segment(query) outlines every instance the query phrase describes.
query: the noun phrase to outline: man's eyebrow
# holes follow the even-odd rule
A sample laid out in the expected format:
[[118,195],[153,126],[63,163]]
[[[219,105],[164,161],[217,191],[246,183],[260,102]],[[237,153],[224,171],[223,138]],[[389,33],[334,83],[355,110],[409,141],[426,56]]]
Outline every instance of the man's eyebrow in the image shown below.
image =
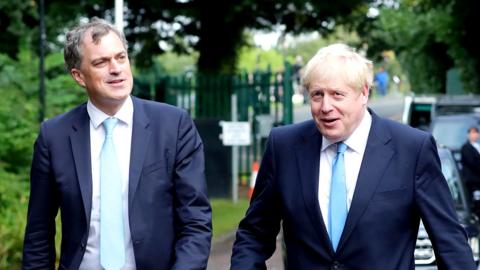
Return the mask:
[[90,63],[93,63],[101,61],[107,60],[111,57],[97,57],[99,58],[95,58],[90,61]]
[[[111,58],[112,57],[106,56],[100,56],[102,57],[95,58],[90,61],[90,63],[99,62],[97,61],[107,60]],[[114,57],[116,57],[123,54],[126,55],[127,53],[127,52],[123,50],[119,52],[114,55]]]

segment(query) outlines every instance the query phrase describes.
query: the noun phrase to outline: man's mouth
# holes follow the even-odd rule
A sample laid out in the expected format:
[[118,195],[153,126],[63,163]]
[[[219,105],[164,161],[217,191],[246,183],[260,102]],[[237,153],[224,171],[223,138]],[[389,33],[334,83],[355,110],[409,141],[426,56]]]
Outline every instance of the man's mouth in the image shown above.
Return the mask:
[[106,82],[109,84],[119,84],[123,82],[125,80],[121,79],[116,79],[114,80],[110,80]]
[[332,123],[338,120],[338,118],[325,118],[320,120],[322,120],[322,122],[328,123]]

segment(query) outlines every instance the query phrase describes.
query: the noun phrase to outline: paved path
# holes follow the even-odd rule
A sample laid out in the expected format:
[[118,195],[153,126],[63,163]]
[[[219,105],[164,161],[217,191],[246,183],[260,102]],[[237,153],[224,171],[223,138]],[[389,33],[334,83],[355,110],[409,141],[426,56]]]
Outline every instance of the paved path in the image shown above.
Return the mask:
[[[232,247],[234,240],[234,233],[231,233],[219,239],[213,243],[207,270],[221,270],[230,269],[230,260]],[[267,269],[272,270],[284,270],[282,259],[281,248],[281,240],[279,236],[277,239],[277,248],[275,252],[271,258],[267,262]]]

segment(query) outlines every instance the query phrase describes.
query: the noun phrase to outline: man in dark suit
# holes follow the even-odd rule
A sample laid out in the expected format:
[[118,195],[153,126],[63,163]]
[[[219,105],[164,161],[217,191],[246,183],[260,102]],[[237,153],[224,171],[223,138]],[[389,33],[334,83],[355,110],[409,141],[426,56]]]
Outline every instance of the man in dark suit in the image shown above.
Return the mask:
[[[66,113],[42,123],[40,133],[35,143],[31,174],[31,189],[23,255],[23,269],[53,269],[55,265],[55,219],[59,208],[61,213],[62,235],[59,269],[205,269],[210,250],[211,232],[211,209],[207,198],[204,171],[203,144],[191,119],[185,111],[168,105],[139,99],[131,96],[133,81],[127,50],[127,44],[123,34],[103,20],[93,19],[89,23],[76,27],[67,34],[64,52],[66,67],[78,84],[85,88],[88,95],[88,102]],[[114,123],[112,132],[108,126],[107,122]]]
[[373,74],[372,62],[366,59],[344,44],[335,44],[321,49],[306,65],[303,81],[310,94],[312,121],[272,129],[258,175],[250,206],[237,231],[231,262],[231,269],[265,269],[265,261],[274,253],[276,238],[282,223],[287,259],[287,269],[354,269],[365,270],[414,269],[414,251],[420,219],[422,219],[434,247],[439,269],[475,269],[472,252],[467,242],[466,233],[458,222],[449,189],[442,173],[434,139],[427,133],[377,116],[367,105]]
[[462,173],[469,193],[472,197],[474,190],[480,190],[480,146],[478,142],[479,136],[479,131],[477,127],[470,127],[468,130],[467,141],[463,145],[461,149],[461,153]]

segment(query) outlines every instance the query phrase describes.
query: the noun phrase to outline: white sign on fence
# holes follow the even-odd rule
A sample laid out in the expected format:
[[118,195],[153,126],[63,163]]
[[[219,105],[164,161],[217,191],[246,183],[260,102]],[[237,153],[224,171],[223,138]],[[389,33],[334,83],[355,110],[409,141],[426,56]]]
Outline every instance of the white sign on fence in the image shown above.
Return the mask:
[[251,128],[249,122],[240,122],[238,121],[234,122],[220,121],[220,126],[222,126],[222,131],[221,138],[223,142],[223,145],[228,146],[242,146],[251,144]]

